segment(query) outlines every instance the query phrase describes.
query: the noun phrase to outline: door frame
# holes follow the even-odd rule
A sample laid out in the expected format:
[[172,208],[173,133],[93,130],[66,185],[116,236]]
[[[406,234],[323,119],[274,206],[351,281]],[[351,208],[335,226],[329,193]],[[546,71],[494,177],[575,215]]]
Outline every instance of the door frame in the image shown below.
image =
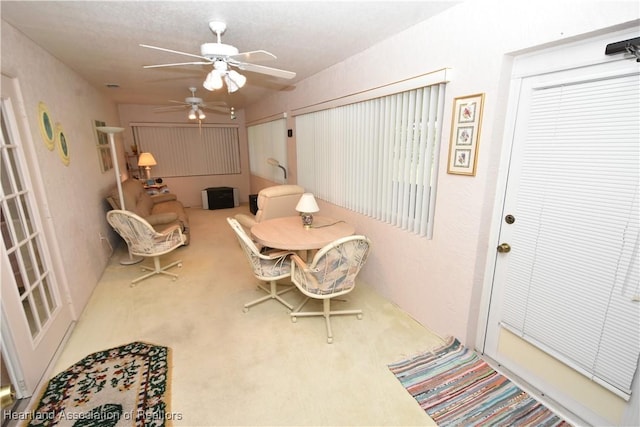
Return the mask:
[[[623,55],[604,56],[605,47],[608,43],[637,37],[637,28],[629,25],[628,28],[616,27],[609,32],[601,31],[596,35],[588,34],[581,40],[549,48],[542,48],[531,53],[513,56],[512,70],[510,78],[504,129],[502,139],[502,146],[499,163],[499,170],[496,182],[496,190],[491,219],[484,279],[478,317],[478,328],[476,332],[476,349],[483,354],[488,348],[489,313],[492,299],[501,298],[501,295],[494,294],[493,283],[496,270],[497,251],[490,249],[498,246],[502,226],[504,222],[502,216],[505,202],[517,116],[523,81],[526,78],[619,61],[633,61],[629,59],[623,59]],[[623,420],[637,420],[635,414],[640,407],[640,381],[634,381],[631,399],[624,412]],[[600,44],[603,48],[597,54],[593,49],[594,42]],[[535,387],[529,389],[535,393]],[[526,382],[520,378],[519,381]]]
[[[56,331],[55,339],[50,335],[43,334],[33,341],[32,337],[16,336],[16,331],[11,330],[11,316],[17,313],[16,308],[8,305],[6,300],[15,295],[3,295],[0,306],[2,325],[1,332],[2,350],[9,369],[9,374],[16,389],[16,394],[19,399],[37,396],[37,392],[45,383],[63,344],[68,338],[78,318],[71,300],[61,254],[57,241],[52,217],[49,211],[44,182],[38,165],[34,142],[29,126],[29,120],[19,82],[16,78],[1,73],[2,83],[2,98],[9,98],[15,122],[15,130],[20,139],[19,149],[21,154],[19,161],[23,172],[21,176],[35,203],[31,203],[34,215],[33,219],[39,230],[45,249],[41,255],[51,274],[57,290],[59,305],[52,320],[63,321],[64,331],[60,328]],[[29,372],[22,359],[35,353],[38,345],[45,345],[53,351],[48,352],[48,361],[40,360],[37,373]],[[1,259],[0,272],[4,279],[10,276],[10,268],[4,265],[5,260]],[[28,355],[20,354],[22,350],[30,347],[35,352]]]

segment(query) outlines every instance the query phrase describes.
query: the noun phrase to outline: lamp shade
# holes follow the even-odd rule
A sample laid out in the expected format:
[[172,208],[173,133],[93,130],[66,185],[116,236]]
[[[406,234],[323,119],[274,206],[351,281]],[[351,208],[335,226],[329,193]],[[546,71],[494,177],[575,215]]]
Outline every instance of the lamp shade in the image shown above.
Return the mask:
[[311,193],[304,193],[301,197],[296,207],[296,211],[304,213],[311,213],[318,212],[319,208],[313,194]]
[[236,84],[238,88],[242,88],[246,83],[247,78],[236,71],[232,70],[228,72],[228,77]]
[[138,160],[138,166],[145,167],[158,165],[155,159],[151,153],[147,152],[142,152]]
[[218,70],[214,69],[208,75],[203,84],[203,87],[208,90],[211,91],[219,89],[223,86],[223,82],[221,77],[221,73]]

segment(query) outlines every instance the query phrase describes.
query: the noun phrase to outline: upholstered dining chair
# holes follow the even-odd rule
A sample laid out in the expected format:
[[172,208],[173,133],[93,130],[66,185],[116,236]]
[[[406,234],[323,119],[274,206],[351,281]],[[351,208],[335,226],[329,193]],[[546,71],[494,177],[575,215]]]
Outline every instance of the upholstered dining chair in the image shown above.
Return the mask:
[[263,297],[245,304],[243,311],[247,312],[249,308],[262,302],[272,299],[276,300],[291,310],[293,306],[283,299],[280,295],[295,289],[295,286],[287,285],[282,289],[278,290],[278,285],[277,281],[289,277],[291,273],[291,263],[289,258],[294,252],[275,250],[266,253],[262,253],[244,230],[241,224],[234,218],[226,218],[229,224],[235,233],[246,257],[253,270],[254,276],[259,280],[270,283],[269,290],[260,284],[257,286],[268,294]]
[[144,266],[140,267],[149,273],[132,280],[131,286],[135,286],[139,282],[152,276],[159,274],[171,276],[175,282],[178,276],[177,274],[165,271],[175,266],[182,267],[182,261],[178,260],[164,266],[160,266],[160,257],[178,248],[186,243],[186,237],[182,232],[181,226],[177,224],[160,232],[156,231],[145,219],[129,211],[123,210],[112,210],[107,213],[107,220],[117,233],[125,240],[132,255],[153,258],[154,268]]
[[[302,303],[290,313],[292,321],[296,322],[298,317],[321,316],[325,318],[327,334],[327,342],[332,344],[333,338],[331,323],[331,316],[340,315],[357,315],[358,320],[362,318],[362,309],[332,311],[330,303],[333,298],[347,294],[354,289],[356,277],[366,261],[370,251],[371,243],[367,237],[360,235],[354,235],[339,239],[327,245],[318,251],[309,265],[297,255],[291,255],[291,280],[306,297]],[[315,311],[302,312],[301,310],[310,299],[323,300],[323,311]]]

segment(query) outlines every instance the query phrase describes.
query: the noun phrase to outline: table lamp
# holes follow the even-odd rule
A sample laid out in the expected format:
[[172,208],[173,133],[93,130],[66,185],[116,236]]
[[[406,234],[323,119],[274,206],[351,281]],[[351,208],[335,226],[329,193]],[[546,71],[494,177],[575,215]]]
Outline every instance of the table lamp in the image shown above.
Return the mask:
[[146,172],[146,176],[147,182],[151,180],[150,172],[151,166],[157,165],[156,160],[150,152],[142,152],[138,160],[138,167],[144,167]]
[[319,208],[314,197],[312,193],[303,193],[299,201],[296,206],[296,211],[300,212],[302,220],[303,226],[308,229],[312,226],[313,221],[313,217],[312,213],[318,212]]

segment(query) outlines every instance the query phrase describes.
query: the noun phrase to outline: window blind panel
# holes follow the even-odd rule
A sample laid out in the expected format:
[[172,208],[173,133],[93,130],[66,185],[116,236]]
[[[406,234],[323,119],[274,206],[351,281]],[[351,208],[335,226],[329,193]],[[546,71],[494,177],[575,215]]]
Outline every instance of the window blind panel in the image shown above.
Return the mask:
[[428,114],[429,119],[426,125],[428,129],[427,134],[427,154],[424,159],[427,165],[424,184],[425,186],[425,194],[429,194],[425,198],[423,213],[423,219],[420,224],[420,234],[426,234],[427,238],[432,238],[432,229],[425,226],[428,224],[433,224],[433,219],[435,215],[434,209],[430,208],[435,205],[437,182],[439,153],[441,133],[441,126],[438,121],[443,115],[444,109],[444,96],[445,84],[440,84],[429,88],[434,93],[429,97],[430,103]]
[[286,119],[278,119],[255,125],[249,126],[247,130],[249,149],[249,154],[250,170],[252,174],[275,182],[281,183],[285,182],[283,170],[267,163],[267,158],[275,158],[284,168],[288,170],[287,156],[286,129]]
[[637,203],[640,171],[640,141],[638,75],[540,89],[533,92],[525,152],[521,172],[522,178],[515,215],[518,220],[518,230],[511,245],[519,250],[510,252],[510,264],[518,267],[509,270],[505,295],[504,322],[519,331],[523,337],[542,343],[594,377],[625,394],[629,394],[640,351],[639,323],[640,311],[637,303],[631,302],[632,293],[637,289],[638,215]]
[[[410,229],[415,233],[420,233],[420,223],[424,221],[423,210],[423,201],[428,199],[428,192],[424,192],[425,182],[424,176],[428,171],[429,167],[425,161],[429,151],[426,145],[427,137],[427,125],[429,106],[428,102],[431,96],[420,96],[419,100],[420,104],[416,111],[414,130],[414,149],[411,155],[414,160],[414,168],[412,172],[414,185],[412,210],[414,211],[415,218],[411,220]],[[424,91],[429,91],[429,88],[425,88]]]
[[152,170],[154,176],[170,177],[203,175],[234,174],[240,173],[240,160],[237,127],[190,127],[154,125],[132,125],[135,142],[141,152],[151,152],[156,160],[157,164]]
[[298,147],[299,183],[322,199],[421,235],[428,235],[431,229],[429,221],[433,203],[430,186],[434,183],[432,174],[440,123],[444,103],[441,99],[444,87],[444,83],[435,88],[421,88],[320,111],[296,116],[296,124]]
[[394,97],[386,97],[383,102],[384,120],[381,133],[383,140],[381,145],[382,149],[381,161],[383,165],[384,172],[378,184],[380,189],[379,209],[378,218],[382,221],[391,223],[391,212],[389,208],[392,202],[392,190],[391,185],[393,178],[393,160],[393,153],[394,137],[393,133],[394,125],[393,120],[395,116],[394,101]]

